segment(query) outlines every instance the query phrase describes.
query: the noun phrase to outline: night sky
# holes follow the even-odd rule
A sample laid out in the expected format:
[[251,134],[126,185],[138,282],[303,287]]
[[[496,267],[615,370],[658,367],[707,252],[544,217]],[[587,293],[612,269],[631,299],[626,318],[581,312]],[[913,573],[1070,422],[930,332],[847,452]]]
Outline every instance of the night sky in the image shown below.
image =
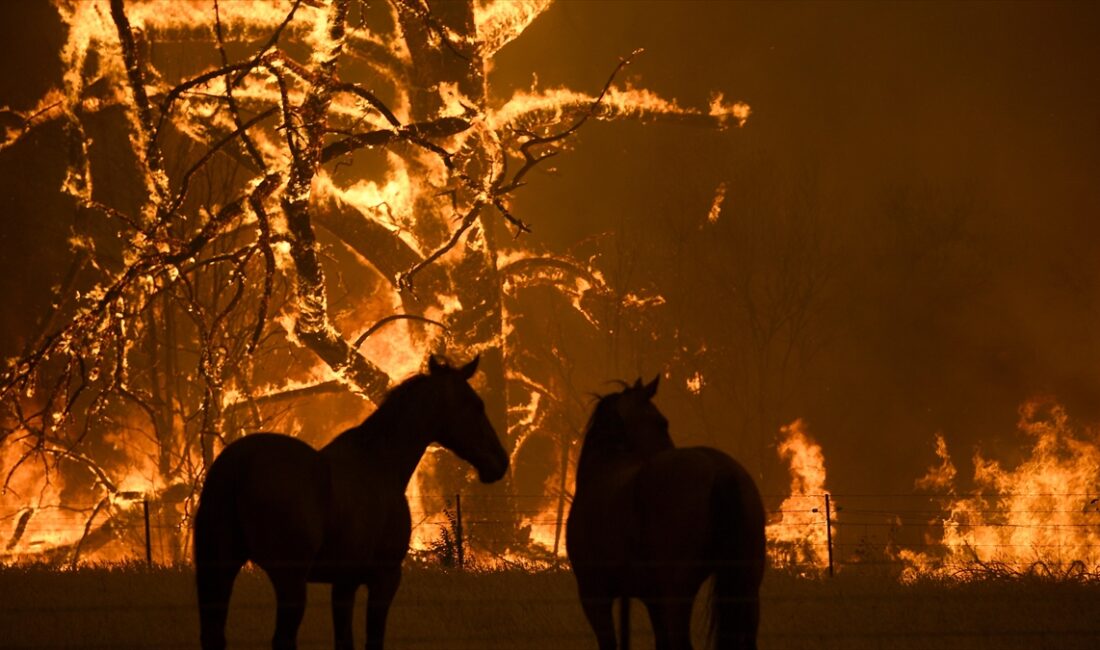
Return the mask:
[[[747,126],[722,132],[678,124],[587,124],[552,173],[539,173],[517,196],[514,211],[532,226],[531,246],[597,255],[610,280],[666,300],[654,317],[665,336],[655,343],[628,340],[620,352],[590,354],[598,343],[576,339],[563,352],[595,360],[577,383],[587,391],[607,390],[604,380],[654,374],[676,364],[659,397],[678,440],[717,443],[758,466],[767,432],[746,443],[730,395],[752,393],[753,370],[740,364],[737,294],[746,270],[818,280],[803,335],[806,351],[782,374],[784,388],[769,396],[769,418],[785,423],[800,417],[823,446],[834,492],[905,491],[933,461],[933,433],[944,432],[964,476],[975,447],[1011,465],[1025,443],[1015,426],[1021,401],[1052,395],[1083,423],[1100,420],[1100,157],[1099,7],[1083,3],[992,4],[560,2],[497,56],[491,80],[498,98],[532,82],[596,93],[619,58],[642,46],[646,50],[624,73],[629,81],[691,106],[704,106],[714,90],[753,106]],[[44,307],[41,297],[65,267],[64,232],[53,227],[50,166],[0,160],[3,243],[4,355],[16,353]],[[0,84],[0,104],[23,109],[44,87],[60,35],[48,26],[49,12],[5,3],[0,41],[8,70]],[[707,382],[698,398],[684,390],[685,372],[694,362]],[[718,184],[728,187],[718,223],[705,223]],[[778,475],[765,491],[783,486]]]

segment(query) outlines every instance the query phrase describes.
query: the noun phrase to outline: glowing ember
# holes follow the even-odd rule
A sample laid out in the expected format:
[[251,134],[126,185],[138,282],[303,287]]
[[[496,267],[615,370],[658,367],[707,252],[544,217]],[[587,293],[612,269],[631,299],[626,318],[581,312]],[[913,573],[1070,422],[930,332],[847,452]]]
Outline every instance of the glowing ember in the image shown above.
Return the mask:
[[707,216],[707,222],[713,225],[718,221],[726,195],[726,182],[721,182],[716,189],[713,201]]
[[686,386],[689,392],[695,395],[699,395],[705,385],[705,381],[704,377],[700,372],[696,371],[693,375],[686,380]]

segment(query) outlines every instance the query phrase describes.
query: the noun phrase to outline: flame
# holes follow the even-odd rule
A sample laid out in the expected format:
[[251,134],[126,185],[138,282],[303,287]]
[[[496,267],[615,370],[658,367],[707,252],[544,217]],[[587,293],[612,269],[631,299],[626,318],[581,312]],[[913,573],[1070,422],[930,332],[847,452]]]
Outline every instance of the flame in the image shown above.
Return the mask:
[[[114,450],[117,460],[108,466],[112,471],[111,479],[97,474],[83,463],[80,456],[46,442],[44,446],[70,461],[49,468],[40,461],[22,459],[40,440],[24,431],[9,436],[0,446],[0,468],[8,484],[0,495],[0,563],[9,564],[39,561],[46,557],[59,564],[69,564],[75,558],[80,565],[122,561],[134,558],[141,526],[140,510],[142,501],[162,493],[167,487],[157,466],[156,442],[146,437],[133,435],[138,422],[123,421],[115,432],[104,437],[104,441]],[[174,504],[163,504],[159,520],[177,520],[182,513]],[[92,547],[85,541],[98,536]],[[158,551],[162,549],[164,540],[157,540]]]
[[[553,554],[556,546],[557,558],[561,559],[567,557],[564,541],[564,521],[568,514],[568,507],[562,517],[563,523],[559,529],[558,522],[558,510],[556,499],[549,499],[545,507],[532,516],[521,518],[520,527],[529,527],[529,538],[531,543],[540,549],[544,553]],[[547,482],[556,481],[556,477],[550,477]]]
[[[716,119],[723,128],[735,119],[739,127],[744,125],[751,111],[749,106],[741,102],[724,104],[720,95],[712,101],[706,112],[681,105],[674,99],[666,99],[647,89],[611,85],[594,113],[600,119],[622,118],[643,119],[665,116],[685,118],[705,116]],[[504,105],[486,114],[486,124],[495,131],[533,129],[559,123],[590,109],[596,97],[565,88],[518,90]]]
[[9,484],[0,496],[0,555],[5,563],[23,561],[29,556],[60,545],[70,545],[76,542],[83,528],[84,515],[73,508],[62,508],[62,493],[65,487],[64,478],[54,471],[48,475],[42,464],[31,462],[18,463],[32,442],[24,431],[8,437],[0,447],[0,466]]
[[[164,32],[191,30],[199,26],[208,26],[212,15],[212,3],[207,0],[147,0],[137,3],[128,3],[127,14],[132,24],[151,31]],[[236,0],[219,4],[220,17],[225,30],[232,33],[246,33],[253,37],[265,36],[284,20],[292,5],[290,0]],[[303,2],[295,16],[295,23],[308,24],[324,23],[324,17],[320,9]]]
[[705,378],[700,371],[696,371],[694,374],[686,379],[686,387],[691,394],[696,395],[700,395],[705,385]]
[[527,27],[552,4],[553,0],[479,0],[474,6],[474,20],[478,39],[481,43],[481,54],[487,58],[499,50],[508,43],[520,36]]
[[948,452],[946,441],[942,434],[937,433],[935,437],[936,446],[935,453],[940,460],[940,465],[929,469],[926,474],[915,482],[915,486],[920,489],[945,491],[950,494],[954,494],[954,482],[957,472]]
[[707,223],[713,225],[718,221],[726,196],[726,183],[723,181],[717,186],[713,200],[707,216]]
[[828,567],[828,533],[824,514],[825,496],[830,494],[826,487],[826,472],[822,448],[806,433],[803,421],[799,419],[780,429],[783,437],[777,448],[779,456],[788,463],[791,479],[789,496],[784,500],[766,528],[769,558],[774,566],[803,571],[823,570]]
[[712,97],[708,107],[708,115],[717,118],[724,127],[728,126],[729,122],[736,120],[738,128],[743,127],[751,113],[751,108],[748,104],[739,101],[730,103],[725,103],[723,93],[715,93]]
[[[229,111],[224,74],[169,95],[178,82],[218,66],[168,72],[157,68],[153,44],[161,40],[200,42],[209,49],[195,60],[207,61],[213,46],[214,4],[208,0],[149,0],[125,2],[125,14],[137,38],[143,87],[132,89],[109,0],[53,0],[68,31],[60,56],[64,72],[61,87],[44,95],[21,127],[5,131],[2,149],[39,123],[62,119],[78,138],[61,190],[117,220],[115,206],[92,206],[92,168],[83,121],[92,113],[113,107],[139,169],[134,181],[145,197],[137,227],[127,228],[121,258],[126,267],[176,252],[178,232],[151,228],[173,196],[166,169],[179,173],[183,158],[161,164],[152,142],[159,118],[166,127],[159,143],[180,136],[191,141],[178,147],[198,155],[240,127],[241,117]],[[444,107],[433,118],[461,116],[471,127],[436,143],[449,154],[412,147],[385,149],[383,172],[346,182],[339,167],[313,175],[311,188],[294,188],[295,195],[307,194],[314,210],[348,209],[395,234],[420,259],[429,258],[456,228],[450,220],[476,202],[506,209],[511,196],[489,196],[508,162],[519,155],[515,144],[538,129],[561,129],[584,114],[598,119],[667,117],[701,119],[712,125],[744,124],[750,108],[715,96],[706,109],[691,108],[630,85],[609,87],[598,107],[593,96],[564,89],[520,91],[498,109],[482,109],[474,98],[463,97],[456,82],[434,84]],[[169,407],[169,431],[151,434],[148,415],[130,403],[97,434],[96,478],[80,481],[74,475],[87,469],[50,470],[38,462],[17,463],[37,438],[26,432],[5,437],[0,452],[10,489],[0,497],[1,561],[15,561],[52,551],[68,552],[91,533],[123,538],[106,524],[132,515],[135,502],[199,482],[204,464],[194,425],[205,410],[186,411],[179,396]],[[362,24],[348,26],[346,39],[333,39],[328,28],[331,3],[284,0],[236,0],[218,3],[218,17],[226,43],[251,46],[266,42],[295,9],[281,39],[294,41],[294,58],[275,46],[233,86],[232,96],[246,117],[274,107],[285,109],[279,116],[249,126],[249,153],[280,181],[264,196],[276,284],[295,282],[289,228],[282,209],[293,159],[283,121],[302,107],[317,79],[311,70],[333,63],[340,51],[361,48],[359,61],[377,75],[382,93],[395,120],[409,126],[410,89],[401,86],[414,63],[401,33],[378,35]],[[305,344],[296,334],[322,330],[358,344],[363,355],[395,381],[418,370],[427,352],[438,347],[440,332],[398,320],[358,341],[378,319],[400,312],[404,304],[396,290],[382,290],[338,304],[337,291],[319,292],[290,307],[273,299],[267,317],[282,326],[283,332],[262,331],[290,349]],[[94,358],[115,352],[109,339],[86,342],[117,326],[120,376],[143,371],[129,366],[136,342],[125,335],[141,328],[138,304],[190,277],[202,253],[142,275],[87,332],[60,334],[57,351]],[[461,48],[474,44],[488,71],[492,55],[524,32],[551,4],[550,0],[478,0],[473,7],[475,39],[446,31]],[[219,385],[211,402],[221,413],[241,405],[347,379],[324,363],[304,361],[276,377],[261,374]],[[580,262],[559,255],[556,266],[542,267],[540,279],[553,283],[589,323],[599,329],[591,297],[610,295],[609,284],[591,260]],[[333,135],[398,130],[362,94],[337,92],[328,108]],[[426,523],[414,533],[413,548],[426,548],[435,537],[443,502],[425,492],[439,463],[437,450],[430,450],[410,482],[407,495]],[[525,520],[534,547],[565,552],[558,536],[557,497],[552,497]],[[478,224],[434,263],[453,266],[469,251],[492,253],[486,224]],[[444,323],[464,308],[458,295],[437,292],[420,302],[424,317]],[[220,197],[201,208],[184,207],[182,188],[174,226],[181,232],[213,222]],[[226,240],[262,226],[259,207],[248,204],[237,222],[211,235]],[[133,558],[135,548],[110,541],[81,555],[81,562]],[[89,305],[107,297],[125,272],[112,271],[77,298]],[[534,393],[516,427],[526,430],[544,426],[539,414],[550,408]],[[187,502],[159,505],[176,528],[165,533],[184,540]],[[514,326],[505,303],[500,336],[468,344],[463,353],[505,344]],[[623,291],[622,306],[641,310],[663,305],[664,297]],[[498,269],[530,256],[530,250],[496,248]],[[94,236],[75,233],[69,242],[99,263]],[[256,190],[268,174],[250,180],[227,178],[225,184]],[[202,368],[174,368],[187,383],[199,384]],[[150,110],[140,110],[134,97],[147,94]],[[687,385],[701,391],[703,378],[697,373]],[[352,250],[364,267],[370,264],[363,251]],[[98,359],[88,375],[94,383],[100,371]],[[484,169],[467,161],[485,155]],[[244,262],[232,274],[252,273]],[[168,97],[174,98],[169,111],[159,115]]]
[[931,523],[942,532],[939,539],[931,538],[932,548],[922,552],[905,549],[898,554],[907,565],[904,580],[926,574],[962,577],[977,576],[992,570],[1019,573],[1038,570],[1064,576],[1079,572],[1096,572],[1100,567],[1100,440],[1100,431],[1073,425],[1063,407],[1049,400],[1033,400],[1021,406],[1018,429],[1030,441],[1022,461],[1011,469],[977,451],[974,456],[973,493],[955,497],[955,471],[942,436],[937,436],[936,451],[941,463],[916,483],[918,488],[940,490],[945,514]]
[[406,496],[413,518],[413,529],[410,541],[410,551],[423,551],[429,549],[439,534],[438,524],[428,522],[437,517],[442,511],[441,504],[424,487],[431,484],[430,478],[434,473],[435,462],[434,449],[430,449],[424,456],[414,472],[406,488]]

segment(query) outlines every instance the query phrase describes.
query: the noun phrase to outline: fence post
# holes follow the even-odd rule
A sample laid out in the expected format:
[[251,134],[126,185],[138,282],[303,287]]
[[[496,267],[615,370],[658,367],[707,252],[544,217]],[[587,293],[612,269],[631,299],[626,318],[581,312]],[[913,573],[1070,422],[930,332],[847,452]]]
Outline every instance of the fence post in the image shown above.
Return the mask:
[[145,546],[147,565],[150,569],[152,565],[151,538],[150,533],[150,522],[148,497],[144,496],[142,501],[143,509],[144,522],[145,542]]
[[834,572],[834,565],[832,541],[831,522],[831,511],[830,494],[826,493],[824,496],[825,502],[825,521],[827,537],[828,563],[828,568],[829,576],[833,578]]
[[455,532],[456,538],[457,558],[458,568],[464,569],[464,550],[463,527],[462,518],[461,495],[456,493],[456,528]]

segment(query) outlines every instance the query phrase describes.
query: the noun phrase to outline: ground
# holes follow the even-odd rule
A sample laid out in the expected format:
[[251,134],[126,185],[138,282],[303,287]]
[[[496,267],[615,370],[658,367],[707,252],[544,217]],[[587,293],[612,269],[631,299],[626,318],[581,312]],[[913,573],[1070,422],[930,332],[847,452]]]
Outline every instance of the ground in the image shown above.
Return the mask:
[[[891,577],[849,571],[834,578],[804,579],[773,572],[765,578],[760,650],[845,648],[934,649],[1067,650],[1100,648],[1100,582],[1057,582],[1041,579],[989,580],[966,584],[931,581],[902,586]],[[197,617],[190,569],[132,567],[55,572],[43,569],[0,568],[0,648],[197,648]],[[410,568],[391,612],[389,648],[548,649],[595,648],[576,599],[572,575],[564,570],[529,573],[521,571],[465,572]],[[262,573],[247,570],[238,581],[229,622],[230,648],[267,648],[273,625],[273,596]],[[310,589],[310,605],[300,634],[301,648],[332,648],[327,589],[317,585]],[[635,616],[635,649],[653,648],[645,615],[639,610]],[[363,595],[360,591],[356,645],[363,643]],[[704,628],[700,617],[696,630],[701,648]]]

